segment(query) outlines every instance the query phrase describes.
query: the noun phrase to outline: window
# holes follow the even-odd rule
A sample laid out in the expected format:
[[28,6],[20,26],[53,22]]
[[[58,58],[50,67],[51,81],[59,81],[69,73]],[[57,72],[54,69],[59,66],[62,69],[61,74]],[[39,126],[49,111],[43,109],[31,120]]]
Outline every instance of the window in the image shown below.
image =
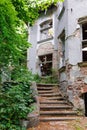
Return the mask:
[[83,23],[85,24],[82,24],[82,51],[83,61],[87,61],[87,23]]
[[63,31],[59,37],[60,41],[60,48],[61,48],[60,52],[61,52],[60,56],[61,62],[61,66],[64,66],[65,64],[65,30],[63,30]]
[[47,20],[49,21],[46,21],[40,25],[40,40],[44,40],[50,38],[54,37],[53,36],[53,27],[52,29],[53,25],[52,20]]
[[41,75],[44,76],[50,75],[52,71],[52,54],[48,54],[48,55],[39,56],[40,63],[40,67]]

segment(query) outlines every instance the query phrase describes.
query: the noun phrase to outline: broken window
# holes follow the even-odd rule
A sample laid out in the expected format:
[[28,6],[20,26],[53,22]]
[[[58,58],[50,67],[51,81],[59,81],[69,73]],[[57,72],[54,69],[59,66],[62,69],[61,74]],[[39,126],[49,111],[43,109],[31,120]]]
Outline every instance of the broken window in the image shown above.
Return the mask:
[[52,38],[53,36],[53,30],[52,26],[53,26],[52,20],[47,20],[49,21],[46,21],[40,25],[40,40],[49,39],[47,38]]
[[48,54],[48,55],[39,56],[40,64],[41,75],[44,76],[50,75],[52,72],[52,54]]
[[87,93],[84,93],[84,97],[85,109],[85,115],[87,118]]
[[65,30],[63,30],[63,31],[59,37],[61,46],[61,62],[63,63],[61,63],[63,67],[65,64]]
[[83,61],[87,61],[87,23],[83,24],[82,25],[82,51]]

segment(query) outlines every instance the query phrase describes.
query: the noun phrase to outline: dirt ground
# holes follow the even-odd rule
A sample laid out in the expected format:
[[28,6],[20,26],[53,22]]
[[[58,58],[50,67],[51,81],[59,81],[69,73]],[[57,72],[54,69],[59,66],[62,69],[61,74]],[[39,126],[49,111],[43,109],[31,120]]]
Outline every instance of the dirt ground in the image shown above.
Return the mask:
[[52,122],[40,122],[38,126],[36,127],[29,128],[28,130],[87,130],[87,117],[81,117],[83,118],[79,118],[73,121],[67,122],[56,122],[58,121]]

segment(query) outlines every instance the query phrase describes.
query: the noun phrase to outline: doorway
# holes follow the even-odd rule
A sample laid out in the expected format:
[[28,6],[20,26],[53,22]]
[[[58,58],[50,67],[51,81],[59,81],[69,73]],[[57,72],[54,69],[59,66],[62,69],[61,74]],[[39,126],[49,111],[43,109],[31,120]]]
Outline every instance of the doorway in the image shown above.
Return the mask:
[[47,76],[52,74],[52,54],[49,54],[40,56],[39,55],[40,65],[41,76]]
[[84,97],[85,109],[85,115],[87,118],[87,91],[85,94],[84,92]]

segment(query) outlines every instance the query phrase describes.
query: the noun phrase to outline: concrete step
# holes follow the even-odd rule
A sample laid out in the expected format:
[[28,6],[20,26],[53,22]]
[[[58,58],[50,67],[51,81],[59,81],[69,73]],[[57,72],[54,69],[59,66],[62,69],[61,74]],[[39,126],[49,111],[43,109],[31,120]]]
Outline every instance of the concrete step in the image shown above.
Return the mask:
[[59,117],[52,117],[54,116],[49,117],[45,117],[41,116],[40,119],[40,121],[44,121],[42,122],[49,121],[67,121],[76,120],[77,118],[77,116],[73,117],[64,117],[66,116],[62,117],[61,116]]
[[61,96],[55,96],[51,97],[48,97],[47,100],[63,100],[65,99]]
[[42,97],[50,97],[57,96],[61,96],[61,94],[59,93],[52,93],[48,94],[50,93],[46,93],[44,94],[38,94]]
[[49,104],[47,105],[52,104],[67,104],[67,101],[63,100],[58,100],[60,101],[56,100],[46,100],[44,101],[40,101],[40,104]]
[[54,87],[58,87],[58,84],[47,84],[41,83],[37,83],[37,86],[46,87],[51,87],[49,86]]
[[38,93],[41,94],[46,94],[47,93],[48,94],[55,93],[55,90],[51,89],[53,90],[38,90]]
[[39,84],[37,87],[38,89],[40,104],[40,121],[67,121],[74,120],[76,119],[76,115],[77,115],[75,111],[72,110],[73,106],[69,105],[67,101],[63,98],[60,92],[57,87],[55,87],[52,85],[51,84],[47,85],[43,84]]
[[66,105],[60,105],[54,104],[56,105],[52,104],[48,105],[50,106],[42,104],[40,105],[40,109],[66,109],[64,110],[68,109],[72,109],[72,106]]
[[40,90],[52,90],[54,88],[52,87],[42,87],[38,86],[37,88],[38,92]]
[[59,111],[57,110],[55,111],[40,111],[40,115],[42,116],[43,115],[57,115],[61,116],[59,115],[64,116],[65,114],[65,116],[69,115],[73,115],[71,116],[78,114],[74,111],[70,110],[63,110]]

